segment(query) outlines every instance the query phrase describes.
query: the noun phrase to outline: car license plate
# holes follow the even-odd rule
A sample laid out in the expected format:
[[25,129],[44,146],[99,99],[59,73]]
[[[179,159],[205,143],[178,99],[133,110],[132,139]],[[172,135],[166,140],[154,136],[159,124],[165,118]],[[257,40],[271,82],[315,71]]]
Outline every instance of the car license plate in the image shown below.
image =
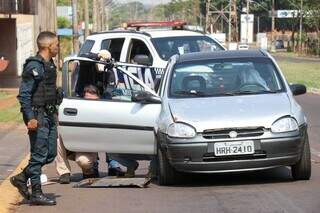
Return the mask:
[[220,142],[214,143],[214,150],[215,156],[219,156],[238,155],[253,154],[254,152],[254,142],[252,141],[237,141],[235,142]]

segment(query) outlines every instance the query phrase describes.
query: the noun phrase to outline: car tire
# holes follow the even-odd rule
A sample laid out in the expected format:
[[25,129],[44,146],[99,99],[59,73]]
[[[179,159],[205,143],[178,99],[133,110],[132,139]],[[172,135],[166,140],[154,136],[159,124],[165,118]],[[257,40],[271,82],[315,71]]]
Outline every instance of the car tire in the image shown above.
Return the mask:
[[173,185],[176,181],[177,176],[177,172],[175,170],[171,165],[169,162],[168,158],[167,158],[165,153],[162,149],[158,148],[158,170],[159,168],[158,175],[158,181],[159,185]]
[[293,179],[296,180],[309,180],[311,175],[311,157],[309,144],[308,135],[307,136],[306,134],[301,157],[301,158],[297,163],[291,166],[291,170]]

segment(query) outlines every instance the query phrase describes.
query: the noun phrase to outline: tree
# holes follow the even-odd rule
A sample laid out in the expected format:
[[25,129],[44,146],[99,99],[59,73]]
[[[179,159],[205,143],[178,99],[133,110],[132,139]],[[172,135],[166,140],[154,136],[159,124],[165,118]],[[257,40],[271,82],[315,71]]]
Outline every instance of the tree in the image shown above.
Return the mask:
[[57,21],[58,28],[70,28],[71,26],[71,22],[65,17],[59,17],[58,16]]

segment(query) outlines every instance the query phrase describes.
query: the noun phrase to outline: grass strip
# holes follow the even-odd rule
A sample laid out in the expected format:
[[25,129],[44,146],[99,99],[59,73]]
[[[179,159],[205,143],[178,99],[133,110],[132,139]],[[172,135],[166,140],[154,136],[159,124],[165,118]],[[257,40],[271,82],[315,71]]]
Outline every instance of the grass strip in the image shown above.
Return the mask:
[[20,105],[18,103],[13,106],[5,109],[0,110],[0,122],[20,123],[23,121],[22,116],[20,112]]
[[282,61],[278,61],[278,63],[285,76],[289,83],[297,83],[304,84],[309,89],[313,88],[320,89],[320,63],[314,62],[303,62],[305,63],[297,62],[292,62],[286,61],[280,60]]

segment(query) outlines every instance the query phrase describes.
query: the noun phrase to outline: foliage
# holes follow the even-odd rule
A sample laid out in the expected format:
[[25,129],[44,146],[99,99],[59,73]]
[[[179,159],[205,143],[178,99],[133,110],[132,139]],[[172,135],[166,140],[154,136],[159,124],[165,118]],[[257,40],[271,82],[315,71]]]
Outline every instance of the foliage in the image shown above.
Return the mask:
[[109,25],[111,29],[114,28],[120,27],[123,22],[136,21],[142,21],[147,19],[148,10],[144,6],[141,2],[135,1],[136,2],[132,2],[124,4],[117,4],[117,6],[112,8],[110,20]]
[[72,37],[61,37],[60,41],[61,53],[61,57],[62,59],[68,56],[72,53]]
[[71,5],[71,0],[57,0],[57,5],[60,6],[67,6]]
[[71,26],[71,22],[65,17],[59,17],[58,16],[57,21],[58,28],[70,28]]
[[318,68],[320,64],[319,62],[295,62],[291,60],[287,59],[289,60],[277,60],[280,67],[286,77],[287,80],[291,83],[299,83],[304,84],[306,85],[308,89],[315,88],[320,89],[320,77]]

